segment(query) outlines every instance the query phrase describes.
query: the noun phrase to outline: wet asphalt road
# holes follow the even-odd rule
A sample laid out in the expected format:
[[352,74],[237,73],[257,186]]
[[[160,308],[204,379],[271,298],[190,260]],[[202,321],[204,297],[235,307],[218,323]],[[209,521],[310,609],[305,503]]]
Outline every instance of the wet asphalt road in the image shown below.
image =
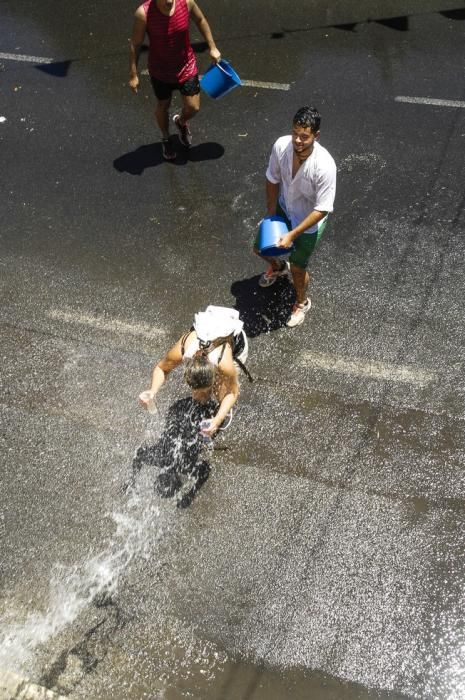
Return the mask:
[[[228,4],[203,3],[220,48],[244,80],[289,84],[289,91],[245,86],[217,102],[203,96],[202,111],[192,125],[196,145],[174,163],[164,164],[152,118],[153,101],[146,76],[136,97],[126,89],[126,48],[133,8],[122,2],[92,6],[2,2],[2,52],[53,59],[48,65],[0,58],[0,145],[2,156],[1,292],[2,398],[1,587],[0,664],[74,698],[251,698],[426,698],[459,700],[465,695],[464,598],[464,255],[465,109],[395,101],[402,96],[464,101],[463,60],[465,13],[458,3],[384,3],[384,22],[371,21],[380,3],[334,4],[335,19],[320,3],[300,4],[291,17],[278,3],[249,3],[238,18]],[[159,417],[144,416],[134,400],[147,383],[153,362],[190,325],[194,312],[210,303],[237,305],[251,339],[249,366],[256,383],[243,382],[240,408],[230,430],[217,441],[209,477],[190,507],[182,510],[152,494],[153,471],[143,468],[135,498],[119,493],[138,445],[155,440],[163,429],[163,415],[184,390],[177,375],[161,393]],[[287,131],[294,111],[309,102],[323,113],[321,141],[339,164],[337,208],[312,264],[312,313],[305,325],[292,332],[281,327],[293,299],[285,283],[261,292],[256,285],[261,266],[249,251],[264,208],[264,171],[272,142]],[[209,59],[198,43],[199,66],[204,71]]]

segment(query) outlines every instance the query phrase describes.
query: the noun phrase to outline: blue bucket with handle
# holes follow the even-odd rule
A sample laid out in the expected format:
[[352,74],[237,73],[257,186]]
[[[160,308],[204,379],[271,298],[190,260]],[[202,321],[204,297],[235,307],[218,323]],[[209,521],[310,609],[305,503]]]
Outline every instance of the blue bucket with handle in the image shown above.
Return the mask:
[[225,95],[235,88],[241,85],[241,79],[229,63],[225,60],[221,59],[218,63],[213,64],[206,72],[203,76],[200,82],[200,87],[211,97],[216,99]]
[[270,216],[263,219],[260,225],[258,240],[258,246],[260,254],[268,257],[289,255],[294,249],[294,244],[289,248],[285,248],[275,247],[280,238],[287,234],[289,230],[286,222],[284,218],[277,216]]

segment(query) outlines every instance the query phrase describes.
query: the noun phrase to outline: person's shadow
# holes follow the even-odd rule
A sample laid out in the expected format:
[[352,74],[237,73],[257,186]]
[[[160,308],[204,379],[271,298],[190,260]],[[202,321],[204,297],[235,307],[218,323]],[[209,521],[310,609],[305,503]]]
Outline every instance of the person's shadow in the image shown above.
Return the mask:
[[185,165],[189,162],[197,162],[218,159],[224,155],[224,148],[220,144],[213,142],[207,142],[192,146],[187,149],[182,145],[177,136],[172,136],[171,139],[177,154],[176,160],[167,161],[163,158],[161,142],[153,143],[141,146],[135,150],[127,153],[114,160],[113,165],[118,172],[126,172],[132,175],[141,175],[147,168],[156,167],[163,163],[175,165]]
[[284,326],[289,317],[295,298],[294,288],[287,277],[279,277],[271,287],[263,288],[258,285],[259,275],[250,278],[236,281],[231,285],[231,293],[236,299],[234,307],[239,311],[240,317],[244,324],[244,331],[248,337],[255,337],[261,334],[276,330]]
[[170,498],[177,497],[177,506],[183,508],[190,505],[201,487],[208,479],[211,467],[206,456],[207,450],[200,434],[200,424],[202,420],[211,418],[215,414],[216,404],[212,401],[202,405],[190,397],[178,400],[170,406],[163,431],[155,444],[141,446],[137,450],[132,463],[130,480],[124,485],[123,490],[127,491],[136,487],[137,478],[144,465],[158,469],[154,484],[155,491],[162,498]]

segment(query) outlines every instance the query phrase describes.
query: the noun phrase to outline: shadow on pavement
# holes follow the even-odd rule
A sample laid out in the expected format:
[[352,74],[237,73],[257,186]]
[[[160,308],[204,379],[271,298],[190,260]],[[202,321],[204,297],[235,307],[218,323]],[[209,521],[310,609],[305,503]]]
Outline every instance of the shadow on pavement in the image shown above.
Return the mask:
[[278,278],[270,288],[261,288],[258,283],[259,275],[250,278],[234,282],[231,287],[231,293],[236,299],[234,307],[239,311],[240,317],[244,324],[244,331],[248,337],[256,337],[262,333],[273,331],[285,326],[295,299],[294,289],[286,278]]
[[410,28],[409,23],[409,18],[406,16],[399,16],[401,17],[390,18],[377,20],[378,23],[386,27],[393,29],[397,31],[409,31]]
[[465,20],[465,7],[459,9],[439,12],[441,15],[449,19],[460,20]]
[[113,161],[114,168],[119,172],[126,172],[132,175],[141,175],[148,168],[158,166],[163,163],[170,165],[185,165],[188,161],[197,162],[218,159],[224,155],[224,149],[220,144],[213,142],[208,142],[193,146],[189,150],[182,146],[177,137],[173,137],[172,140],[177,152],[177,158],[172,161],[165,161],[162,154],[161,142],[145,145],[140,147],[135,150],[121,156]]
[[46,64],[36,65],[35,68],[49,75],[56,77],[67,77],[70,67],[74,60],[67,60],[60,62],[54,62]]
[[[224,155],[224,147],[217,143],[212,142],[205,143],[193,146],[189,149],[184,149],[184,155],[188,161],[195,162],[218,159]],[[182,157],[182,153],[178,151],[178,158]]]
[[122,487],[125,492],[136,487],[138,476],[143,466],[155,467],[160,470],[155,479],[154,486],[156,493],[163,498],[177,497],[177,507],[186,508],[191,504],[200,488],[208,479],[211,467],[207,458],[208,452],[200,435],[200,421],[213,417],[217,405],[212,401],[202,405],[189,397],[177,401],[169,408],[163,432],[156,443],[141,446],[137,450],[132,463],[130,480]]
[[[410,27],[409,22],[409,16],[400,16],[398,17],[382,19],[375,20],[377,23],[397,31],[409,31]],[[359,23],[345,23],[333,25],[335,29],[343,30],[351,32],[355,30]]]

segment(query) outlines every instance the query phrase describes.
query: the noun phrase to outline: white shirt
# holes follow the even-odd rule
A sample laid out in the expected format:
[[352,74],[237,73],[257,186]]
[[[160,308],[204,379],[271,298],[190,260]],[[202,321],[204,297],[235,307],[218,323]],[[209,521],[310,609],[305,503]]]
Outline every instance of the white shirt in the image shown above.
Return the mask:
[[[290,220],[293,228],[297,226],[314,210],[329,212],[333,211],[336,188],[336,165],[333,158],[325,148],[315,141],[311,155],[301,165],[294,178],[292,178],[293,154],[292,136],[288,135],[279,138],[274,144],[266,173],[266,177],[271,183],[280,185],[279,204]],[[314,233],[319,229],[317,224],[303,233]]]

